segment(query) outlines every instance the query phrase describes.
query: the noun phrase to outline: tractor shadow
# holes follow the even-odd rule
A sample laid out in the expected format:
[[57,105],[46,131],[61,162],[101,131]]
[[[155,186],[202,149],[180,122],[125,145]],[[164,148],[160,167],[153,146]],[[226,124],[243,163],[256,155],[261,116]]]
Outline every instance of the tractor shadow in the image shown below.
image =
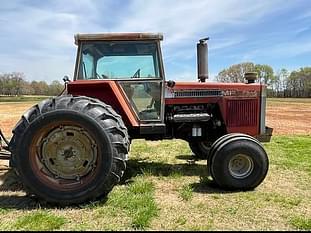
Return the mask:
[[200,164],[196,164],[195,160],[189,160],[188,163],[174,164],[169,164],[160,162],[156,162],[148,160],[135,159],[131,159],[127,161],[127,167],[124,175],[122,180],[127,180],[135,177],[141,175],[148,174],[154,176],[160,176],[167,177],[176,175],[185,176],[198,176],[202,174],[206,173],[206,167]]
[[23,186],[14,170],[10,168],[6,165],[1,164],[0,169],[0,208],[3,209],[14,209],[21,210],[19,209],[28,210],[35,209],[40,207],[41,206],[39,202],[29,196],[27,196],[24,190]]
[[[74,208],[79,209],[84,208],[88,208],[94,204],[92,203],[86,203],[82,205],[77,205],[59,206],[54,204],[50,204],[44,201],[37,198],[33,195],[28,195],[26,192],[20,179],[13,169],[10,168],[6,165],[0,164],[0,209],[7,210],[32,210],[44,208],[47,209],[65,209],[67,208],[72,209]],[[104,203],[108,200],[105,197],[100,200],[101,203]]]
[[138,159],[129,159],[127,162],[127,168],[121,180],[120,184],[126,185],[132,182],[134,177],[141,175],[147,174],[152,176],[165,177],[173,177],[192,176],[196,176],[200,178],[200,182],[189,184],[192,188],[193,192],[211,194],[222,194],[238,192],[239,191],[235,191],[225,190],[221,188],[216,184],[208,173],[206,161],[203,165],[202,162],[199,163],[200,160],[195,160],[192,155],[180,155],[175,158],[186,161],[186,163],[171,164]]
[[[192,155],[180,155],[176,157],[181,163],[172,164],[161,162],[155,162],[151,160],[135,159],[129,159],[127,162],[127,168],[121,180],[119,185],[127,185],[133,182],[133,178],[137,176],[149,174],[148,175],[160,177],[169,177],[196,176],[200,178],[200,181],[189,185],[192,187],[193,192],[210,194],[217,193],[219,194],[232,193],[232,191],[226,191],[220,188],[211,178],[208,173],[206,164],[193,159]],[[72,205],[65,207],[50,204],[38,199],[34,196],[27,195],[22,183],[14,170],[5,165],[1,164],[0,167],[0,209],[31,210],[41,208],[54,209],[59,208],[63,209],[70,208],[75,208],[79,209],[83,208],[87,208],[93,204],[91,203],[87,203],[80,205]],[[100,200],[101,204],[105,203],[108,199],[105,197]]]

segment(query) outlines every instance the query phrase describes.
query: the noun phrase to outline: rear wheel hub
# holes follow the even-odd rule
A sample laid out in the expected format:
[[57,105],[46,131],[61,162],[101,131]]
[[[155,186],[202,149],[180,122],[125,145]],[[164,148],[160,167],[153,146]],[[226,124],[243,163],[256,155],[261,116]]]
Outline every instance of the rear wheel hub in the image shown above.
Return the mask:
[[41,148],[40,154],[42,155],[42,160],[41,160],[43,164],[55,178],[70,179],[74,179],[78,180],[82,177],[86,175],[95,167],[95,163],[97,159],[97,149],[95,141],[92,138],[86,131],[81,128],[77,126],[61,126],[49,132],[45,138],[43,138],[40,148]]

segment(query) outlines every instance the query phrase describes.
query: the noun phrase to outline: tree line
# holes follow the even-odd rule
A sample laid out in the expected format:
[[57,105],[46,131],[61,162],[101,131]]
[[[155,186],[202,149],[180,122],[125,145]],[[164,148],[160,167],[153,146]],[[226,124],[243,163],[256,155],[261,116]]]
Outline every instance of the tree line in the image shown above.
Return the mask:
[[216,80],[222,82],[245,82],[244,74],[247,72],[257,72],[258,76],[257,82],[263,83],[267,85],[267,91],[268,97],[305,97],[311,97],[311,67],[302,67],[296,70],[290,72],[286,69],[281,69],[275,72],[272,67],[268,65],[256,64],[249,62],[242,63],[233,65],[228,68],[223,70],[216,75]]
[[43,81],[32,81],[30,82],[25,80],[25,76],[23,73],[19,72],[11,72],[13,73],[8,73],[0,74],[0,95],[12,96],[29,95],[39,95],[56,96],[61,93],[64,88],[64,85],[60,82],[56,80],[52,81],[49,85],[47,82]]
[[[267,93],[269,97],[311,97],[311,67],[303,67],[290,72],[286,69],[282,69],[275,72],[272,67],[268,65],[256,64],[249,62],[236,64],[219,72],[216,78],[217,81],[224,82],[245,82],[244,74],[247,72],[257,72],[258,76],[257,82],[263,83],[267,85]],[[61,93],[64,88],[64,84],[56,80],[53,81],[49,84],[44,81],[26,81],[24,73],[18,72],[8,73],[0,74],[0,95],[12,96],[27,95],[42,95],[55,96]]]

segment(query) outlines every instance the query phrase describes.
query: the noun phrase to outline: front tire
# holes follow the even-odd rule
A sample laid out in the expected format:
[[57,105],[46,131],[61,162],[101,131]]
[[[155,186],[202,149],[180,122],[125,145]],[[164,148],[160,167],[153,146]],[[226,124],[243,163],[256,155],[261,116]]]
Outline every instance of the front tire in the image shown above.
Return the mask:
[[231,190],[251,190],[257,187],[264,179],[267,173],[269,164],[267,155],[264,149],[257,140],[247,135],[235,135],[227,136],[225,140],[221,139],[223,143],[215,142],[216,146],[212,146],[213,150],[211,155],[210,162],[208,165],[213,179],[220,187]]
[[13,131],[13,138],[10,144],[13,158],[13,163],[23,183],[29,192],[49,202],[62,205],[75,204],[95,200],[108,194],[120,180],[126,168],[126,159],[129,146],[128,134],[120,116],[109,106],[95,99],[84,97],[62,96],[43,101],[26,112]]

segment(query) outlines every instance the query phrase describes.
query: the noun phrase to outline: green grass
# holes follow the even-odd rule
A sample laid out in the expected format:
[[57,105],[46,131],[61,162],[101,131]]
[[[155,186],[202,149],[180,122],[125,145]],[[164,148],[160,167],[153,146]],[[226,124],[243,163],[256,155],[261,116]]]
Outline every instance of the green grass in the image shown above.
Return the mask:
[[50,98],[50,96],[37,96],[33,95],[29,96],[25,95],[27,96],[0,96],[0,102],[30,102],[28,101],[34,102],[38,102],[48,98]]
[[60,229],[61,226],[65,224],[66,221],[65,218],[57,216],[53,214],[46,212],[41,211],[37,212],[31,213],[21,217],[17,218],[16,222],[12,225],[12,229],[26,231],[30,231],[28,230],[35,231],[47,231],[56,230]]
[[[273,136],[271,143],[264,143],[269,159],[269,170],[266,178],[255,190],[243,192],[232,192],[220,189],[207,175],[206,160],[191,162],[191,152],[186,142],[179,140],[169,140],[150,142],[143,140],[134,140],[132,145],[126,172],[120,184],[114,187],[107,197],[93,203],[70,208],[60,209],[45,207],[46,211],[28,210],[29,199],[18,192],[9,195],[5,192],[1,192],[0,199],[1,230],[111,230],[115,231],[124,230],[237,230],[310,230],[311,208],[311,188],[310,184],[311,176],[310,170],[311,164],[311,138],[307,136]],[[23,208],[20,203],[26,203]]]
[[309,218],[298,216],[300,217],[292,217],[290,220],[290,224],[292,225],[299,230],[305,230],[310,231],[311,229],[311,218]]
[[267,202],[273,202],[280,205],[281,206],[287,208],[292,208],[299,205],[302,201],[300,198],[290,197],[281,195],[277,193],[265,193],[263,197],[264,201]]
[[9,210],[5,208],[0,208],[0,217],[3,213],[4,214],[8,213]]
[[182,199],[186,201],[192,200],[191,199],[193,196],[193,188],[189,185],[183,185],[181,189],[179,190],[179,194]]
[[279,167],[283,167],[285,169],[289,169],[307,171],[311,175],[311,136],[297,136],[293,137],[285,136],[279,136],[277,137],[273,137],[273,139],[270,143],[266,143],[265,146],[268,151],[269,156],[273,164]]
[[[158,210],[154,197],[154,187],[152,183],[146,180],[141,177],[137,177],[135,181],[127,186],[117,188],[115,191],[110,194],[107,204],[111,211],[115,213],[119,211],[124,211],[131,219],[131,224],[134,229],[144,229],[149,226],[150,222],[157,214]],[[103,211],[99,211],[99,213],[103,214]]]

